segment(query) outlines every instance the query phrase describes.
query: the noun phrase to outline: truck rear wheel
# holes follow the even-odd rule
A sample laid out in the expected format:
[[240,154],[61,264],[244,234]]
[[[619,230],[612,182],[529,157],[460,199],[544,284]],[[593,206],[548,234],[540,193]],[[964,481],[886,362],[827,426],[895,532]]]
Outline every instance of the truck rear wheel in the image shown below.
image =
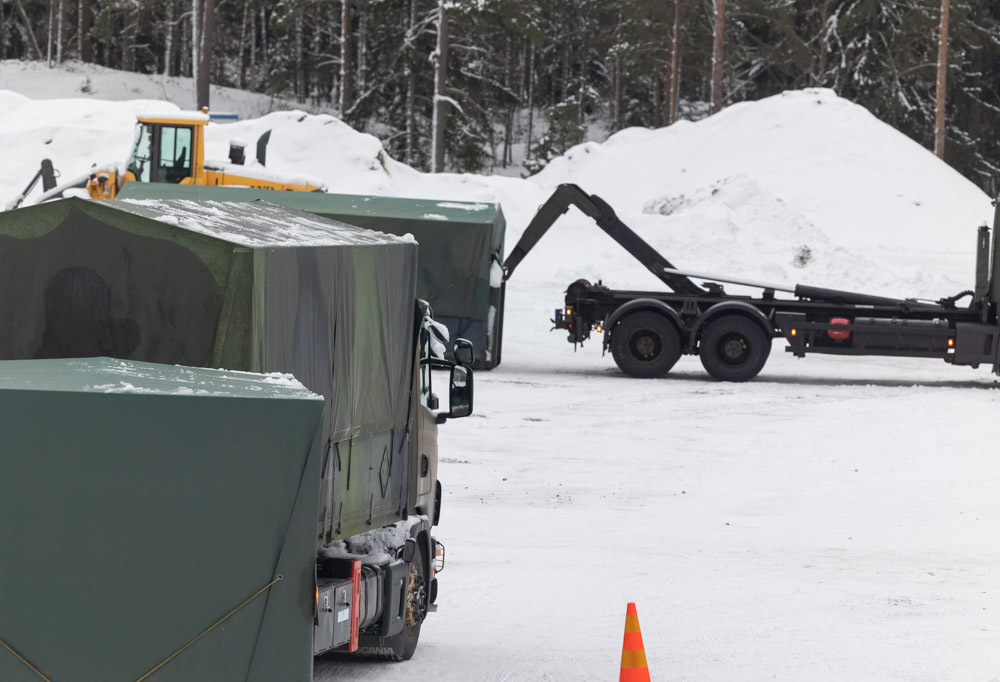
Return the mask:
[[681,353],[680,335],[675,325],[662,315],[648,311],[640,311],[625,316],[612,331],[611,346],[613,358],[620,369],[628,375],[639,378],[648,378],[665,376],[679,358]]
[[701,361],[705,369],[711,376],[720,381],[743,382],[754,378],[762,369],[769,355],[771,347],[771,339],[759,324],[741,315],[725,315],[711,322],[702,336],[699,351]]

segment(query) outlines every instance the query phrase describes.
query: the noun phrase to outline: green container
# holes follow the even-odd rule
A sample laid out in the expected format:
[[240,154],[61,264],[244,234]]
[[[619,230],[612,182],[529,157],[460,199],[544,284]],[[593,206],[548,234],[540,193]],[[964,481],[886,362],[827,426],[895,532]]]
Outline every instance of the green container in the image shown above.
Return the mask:
[[[322,452],[323,401],[290,378],[98,358],[0,362],[0,519],[0,639],[54,682],[134,682],[201,634],[205,635],[147,678],[150,682],[234,681],[305,682],[311,680],[315,553],[315,517]],[[0,681],[39,682],[41,678],[4,647],[0,647]],[[280,576],[279,580],[211,631],[205,630]]]
[[410,234],[420,243],[417,295],[431,304],[436,320],[447,325],[452,338],[468,338],[476,349],[475,368],[492,369],[501,360],[503,301],[502,268],[504,253],[505,218],[498,204],[320,193],[284,192],[271,190],[148,183],[127,183],[118,197],[129,199],[194,199],[237,202],[267,201],[366,228],[400,236]]

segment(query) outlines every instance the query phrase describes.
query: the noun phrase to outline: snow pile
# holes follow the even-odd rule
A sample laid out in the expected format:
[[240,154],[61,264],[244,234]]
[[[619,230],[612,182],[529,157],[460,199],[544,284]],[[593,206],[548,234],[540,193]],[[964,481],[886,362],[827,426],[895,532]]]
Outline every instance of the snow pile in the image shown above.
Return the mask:
[[[898,290],[903,295],[927,287],[927,276],[895,275],[861,250],[855,251],[834,244],[830,237],[810,220],[746,175],[726,178],[691,194],[665,197],[647,202],[643,209],[644,213],[675,217],[673,227],[696,251],[700,249],[711,256],[713,274],[721,275],[751,271],[777,285],[793,285],[803,281],[824,283],[842,288],[871,288],[878,291]],[[752,254],[762,254],[755,263],[748,256]]]
[[618,200],[618,210],[637,210],[648,198],[694,192],[726,177],[746,175],[831,235],[854,244],[869,243],[873,227],[881,237],[936,248],[989,217],[982,192],[923,147],[879,120],[864,108],[839,97],[831,90],[816,89],[786,93],[762,100],[737,104],[697,123],[683,122],[659,130],[629,129],[616,133],[605,144],[587,143],[574,148],[544,169],[533,181],[548,187],[569,180]]

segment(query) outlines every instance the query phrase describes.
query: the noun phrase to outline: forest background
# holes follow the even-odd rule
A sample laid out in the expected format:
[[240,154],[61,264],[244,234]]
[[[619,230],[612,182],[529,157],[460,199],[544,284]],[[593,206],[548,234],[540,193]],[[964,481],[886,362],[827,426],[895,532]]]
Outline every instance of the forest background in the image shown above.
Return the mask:
[[194,77],[196,86],[190,105],[210,105],[209,81],[296,101],[307,110],[329,112],[380,138],[391,155],[417,168],[430,171],[495,172],[519,162],[522,174],[533,173],[574,144],[632,126],[659,127],[681,119],[698,119],[723,106],[801,88],[828,86],[934,151],[992,196],[1000,186],[1000,67],[1000,1],[979,0],[493,0],[0,0],[0,59],[47,60],[50,64],[75,59],[129,71]]

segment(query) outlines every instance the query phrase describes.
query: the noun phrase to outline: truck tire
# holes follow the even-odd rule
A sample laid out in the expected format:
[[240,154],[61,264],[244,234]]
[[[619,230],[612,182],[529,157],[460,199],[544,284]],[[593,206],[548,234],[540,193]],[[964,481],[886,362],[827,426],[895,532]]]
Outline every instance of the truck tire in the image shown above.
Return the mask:
[[742,382],[747,381],[757,376],[765,364],[771,349],[771,339],[761,326],[747,317],[731,314],[722,316],[711,322],[701,338],[699,353],[703,366],[710,375],[719,381]]
[[413,655],[417,647],[421,625],[427,613],[427,591],[429,587],[426,581],[424,558],[421,551],[410,565],[410,571],[408,577],[403,629],[399,634],[386,638],[385,642],[393,651],[392,658],[397,661],[409,660]]
[[613,357],[620,370],[633,377],[642,378],[662,377],[670,370],[679,358],[681,353],[680,335],[674,324],[662,315],[649,311],[639,311],[625,316],[612,331],[611,348]]

